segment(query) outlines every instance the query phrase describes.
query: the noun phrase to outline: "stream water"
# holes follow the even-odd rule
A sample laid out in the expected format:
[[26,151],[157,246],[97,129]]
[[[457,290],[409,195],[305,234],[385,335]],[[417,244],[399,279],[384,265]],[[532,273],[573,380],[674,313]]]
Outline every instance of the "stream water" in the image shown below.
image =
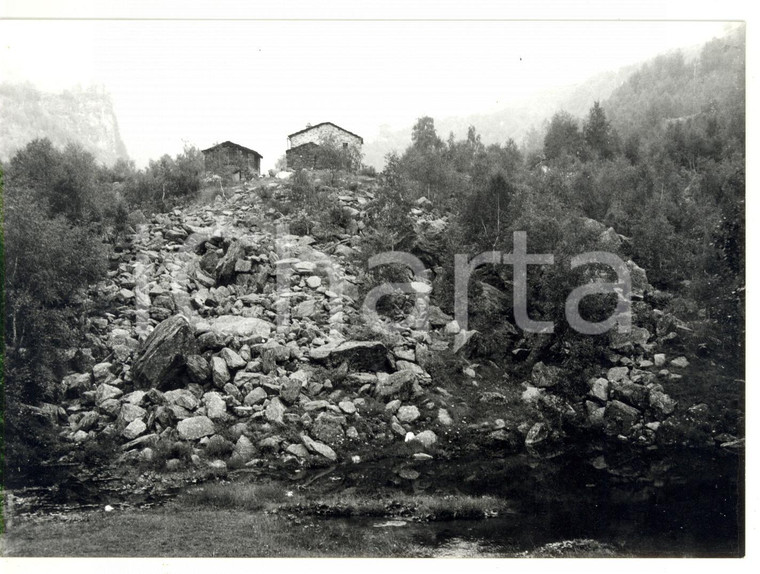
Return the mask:
[[[511,512],[484,521],[460,520],[427,523],[347,518],[359,527],[380,527],[404,529],[424,545],[467,553],[476,548],[501,553],[512,553],[536,548],[548,543],[574,539],[589,539],[614,546],[621,554],[641,556],[737,556],[743,554],[743,460],[738,454],[714,450],[697,450],[641,452],[622,449],[597,453],[568,453],[550,460],[538,460],[523,454],[487,460],[479,459],[389,465],[385,462],[344,468],[323,479],[324,488],[337,491],[351,488],[358,493],[389,489],[401,489],[410,492],[492,495],[509,501]],[[420,473],[415,481],[399,477],[400,470],[411,468]]]

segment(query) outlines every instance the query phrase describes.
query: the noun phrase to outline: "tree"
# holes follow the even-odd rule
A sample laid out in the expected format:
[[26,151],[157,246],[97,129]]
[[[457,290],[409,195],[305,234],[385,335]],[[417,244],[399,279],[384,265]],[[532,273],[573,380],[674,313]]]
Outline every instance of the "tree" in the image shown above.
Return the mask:
[[460,187],[460,182],[445,144],[436,133],[433,119],[426,116],[418,119],[412,131],[412,145],[407,148],[401,159],[401,163],[410,183],[416,182],[416,195],[424,195],[434,201],[444,200],[450,196],[454,190]]
[[347,142],[343,142],[331,134],[321,138],[318,149],[316,151],[316,164],[319,169],[328,169],[334,172],[341,171],[349,171],[353,172],[357,170],[361,167],[362,159],[362,153],[358,147]]
[[582,155],[583,149],[583,138],[579,130],[577,122],[575,118],[565,111],[562,111],[555,114],[551,120],[546,134],[544,138],[544,155],[547,160],[555,160],[565,156],[577,157]]
[[33,140],[15,154],[11,160],[6,175],[6,186],[8,190],[16,190],[25,188],[34,190],[38,199],[45,202],[50,201],[50,193],[61,175],[62,165],[62,153],[56,149],[48,138]]
[[480,248],[494,249],[508,233],[509,225],[511,218],[511,208],[513,199],[517,191],[516,186],[502,173],[498,173],[489,180],[487,184],[479,187],[468,199],[462,214],[462,226],[465,231],[467,238]]
[[583,138],[588,150],[604,159],[609,159],[615,154],[615,137],[609,121],[607,120],[605,112],[597,100],[595,101],[583,126]]
[[444,146],[444,142],[439,138],[436,132],[433,117],[425,116],[418,119],[412,130],[412,147],[418,151],[427,153],[435,151],[436,152],[441,151]]
[[66,215],[71,222],[97,219],[98,208],[96,206],[98,167],[94,156],[78,144],[68,144],[61,155],[61,174],[53,189],[50,206],[53,214],[61,213]]

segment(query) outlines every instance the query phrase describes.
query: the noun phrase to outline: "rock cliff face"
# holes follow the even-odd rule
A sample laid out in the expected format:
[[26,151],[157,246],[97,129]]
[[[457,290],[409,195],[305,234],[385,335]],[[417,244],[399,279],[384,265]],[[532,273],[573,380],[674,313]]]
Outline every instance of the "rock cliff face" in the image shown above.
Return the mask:
[[1,84],[0,89],[0,127],[2,134],[0,141],[0,159],[7,162],[16,151],[34,139],[47,137],[56,147],[62,147],[71,141],[80,144],[101,163],[111,165],[118,159],[127,157],[126,148],[121,138],[117,121],[110,96],[105,92],[95,88],[84,90],[75,90],[58,93],[48,93],[40,91],[28,84]]

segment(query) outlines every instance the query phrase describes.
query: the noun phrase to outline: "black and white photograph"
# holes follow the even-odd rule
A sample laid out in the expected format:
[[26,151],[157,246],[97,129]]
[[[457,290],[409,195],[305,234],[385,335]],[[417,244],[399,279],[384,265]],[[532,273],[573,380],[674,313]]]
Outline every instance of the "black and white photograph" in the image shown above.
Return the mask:
[[688,9],[616,13],[611,5],[540,12],[513,3],[401,10],[361,9],[353,3],[283,3],[264,10],[178,4],[52,3],[12,1],[0,9],[0,151],[3,386],[0,561],[20,572],[28,558],[490,558],[492,568],[539,559],[727,558],[745,564],[747,419],[746,250],[747,43],[753,29],[729,1],[703,16]]

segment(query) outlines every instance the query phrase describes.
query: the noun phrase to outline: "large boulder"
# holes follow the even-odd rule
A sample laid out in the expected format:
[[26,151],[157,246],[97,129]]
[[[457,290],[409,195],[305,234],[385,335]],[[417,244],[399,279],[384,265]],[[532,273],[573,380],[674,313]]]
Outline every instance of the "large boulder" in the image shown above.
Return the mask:
[[411,371],[398,371],[393,373],[383,380],[379,380],[374,392],[379,399],[385,401],[394,399],[409,400],[413,393],[413,384],[416,378],[415,374]]
[[191,355],[186,358],[186,370],[189,377],[192,382],[202,385],[207,381],[211,373],[210,365],[204,357],[200,355]]
[[426,430],[417,434],[413,439],[421,444],[426,448],[431,448],[437,441],[437,435],[431,430]]
[[620,381],[628,379],[628,376],[630,371],[628,367],[624,366],[618,367],[613,367],[609,369],[606,376],[607,380],[614,383]]
[[[383,343],[376,341],[347,341],[331,349],[326,357],[327,363],[334,366],[347,363],[349,370],[370,372],[385,371],[388,367],[388,350]],[[316,357],[312,351],[312,358]]]
[[104,402],[110,399],[115,399],[123,394],[122,390],[114,386],[103,383],[97,387],[95,401],[98,406],[102,405]]
[[93,411],[89,411],[84,413],[82,417],[76,424],[74,428],[75,431],[82,430],[86,432],[92,430],[97,424],[100,418],[100,416],[97,412]]
[[439,306],[431,305],[427,308],[428,314],[428,320],[432,328],[436,328],[443,327],[452,321],[453,318],[442,311]]
[[63,378],[62,384],[64,392],[65,398],[71,399],[79,397],[85,391],[91,390],[92,386],[92,375],[89,373],[79,373],[69,375]]
[[609,386],[610,384],[608,380],[600,377],[593,380],[589,382],[590,389],[588,394],[593,397],[605,403],[609,398]]
[[640,411],[635,408],[617,400],[608,401],[604,414],[605,432],[609,435],[618,435],[629,436],[633,426],[638,422],[640,415]]
[[291,404],[295,403],[299,396],[302,386],[302,381],[295,379],[287,379],[282,382],[279,392],[280,398],[286,403]]
[[214,423],[207,416],[199,416],[182,420],[177,424],[177,428],[180,438],[187,440],[197,440],[204,437],[213,435],[216,431]]
[[403,423],[409,423],[413,422],[419,418],[420,414],[419,410],[416,406],[412,405],[406,405],[399,408],[396,415],[399,421]]
[[622,333],[617,329],[612,329],[609,333],[609,345],[611,349],[619,350],[632,349],[633,345],[645,346],[652,334],[645,328],[633,325],[628,333]]
[[655,413],[656,417],[661,420],[674,412],[678,403],[665,393],[657,389],[652,389],[649,394],[649,405]]
[[531,373],[532,385],[538,388],[548,388],[557,385],[560,380],[562,371],[559,367],[546,365],[542,362],[537,362],[534,366]]
[[631,294],[638,297],[643,297],[644,293],[650,289],[651,287],[648,282],[646,271],[631,260],[626,261],[626,265],[629,271],[631,280]]
[[169,389],[176,385],[178,377],[185,365],[185,357],[195,353],[195,339],[192,327],[186,318],[181,315],[175,315],[159,324],[141,346],[133,366],[133,376],[136,386],[144,388],[154,387],[162,390]]
[[126,403],[122,405],[118,418],[118,423],[125,426],[136,420],[144,420],[147,414],[146,410],[136,405]]
[[472,342],[476,335],[478,335],[478,331],[474,330],[460,330],[455,335],[452,344],[452,353],[457,353],[462,350],[465,355],[469,352]]
[[332,461],[337,460],[337,455],[334,450],[327,445],[323,443],[316,441],[304,433],[301,437],[303,443],[309,451],[314,453],[319,454]]
[[193,393],[186,389],[177,389],[164,393],[164,399],[171,405],[176,405],[188,410],[188,411],[192,411],[198,407],[199,402],[198,398]]
[[648,406],[649,400],[649,390],[646,386],[634,383],[624,379],[619,381],[615,381],[610,384],[610,398],[624,402],[639,409],[644,409]]
[[203,401],[206,408],[206,413],[209,418],[213,420],[222,420],[226,417],[227,411],[227,407],[226,403],[222,397],[222,395],[217,392],[206,392],[203,397]]
[[144,433],[147,429],[147,425],[140,419],[136,419],[129,423],[126,427],[122,432],[122,436],[126,439],[130,441],[135,439]]
[[239,457],[245,462],[249,461],[255,456],[256,452],[256,448],[249,439],[245,435],[241,435],[237,441],[234,447],[234,453]]
[[267,397],[267,392],[261,387],[256,387],[252,390],[245,396],[243,401],[246,406],[251,406],[265,401]]
[[319,440],[328,444],[337,444],[343,439],[344,435],[341,423],[345,420],[343,416],[333,414],[327,412],[323,412],[318,415],[311,429],[312,434]]
[[228,368],[232,370],[240,369],[246,366],[246,362],[238,353],[231,349],[227,348],[223,348],[220,355],[226,363]]
[[212,320],[210,324],[212,331],[224,335],[231,335],[243,338],[257,338],[268,339],[273,328],[272,324],[262,319],[256,318],[231,315],[223,315]]
[[274,423],[283,423],[283,416],[286,410],[285,405],[278,399],[280,398],[275,397],[270,401],[265,410],[265,416],[268,421]]
[[245,257],[245,248],[238,240],[234,240],[228,248],[224,256],[217,264],[215,270],[217,283],[221,285],[233,282],[235,278],[235,269],[237,261]]
[[225,384],[229,382],[231,378],[231,376],[226,363],[221,357],[212,357],[211,362],[211,368],[212,380],[215,386],[219,388],[223,388]]

